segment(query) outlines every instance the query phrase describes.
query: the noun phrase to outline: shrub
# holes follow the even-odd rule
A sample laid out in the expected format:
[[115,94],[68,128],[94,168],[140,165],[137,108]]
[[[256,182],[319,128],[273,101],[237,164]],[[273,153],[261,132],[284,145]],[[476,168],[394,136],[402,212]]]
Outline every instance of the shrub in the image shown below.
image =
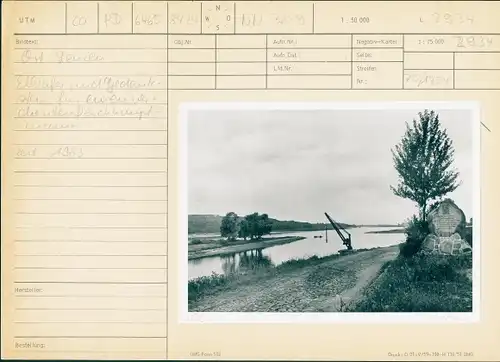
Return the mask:
[[418,282],[445,281],[456,281],[459,277],[457,265],[454,261],[455,257],[446,255],[424,255],[420,253],[414,256],[413,259],[412,268],[414,272],[413,276],[413,280]]
[[192,239],[190,242],[190,244],[195,245],[202,244],[203,242],[202,240],[198,239]]
[[472,247],[473,237],[473,231],[472,227],[466,227],[464,233],[464,238],[467,243]]
[[422,220],[418,218],[414,215],[409,221],[407,226],[405,229],[406,239],[405,243],[400,245],[400,254],[405,257],[410,257],[416,254],[421,248],[422,243],[425,238],[429,233],[429,226],[427,221]]
[[211,273],[213,274],[209,276],[204,276],[188,281],[188,300],[191,301],[196,299],[203,294],[212,290],[217,287],[225,285],[229,282],[232,277],[231,275],[227,276],[222,274]]

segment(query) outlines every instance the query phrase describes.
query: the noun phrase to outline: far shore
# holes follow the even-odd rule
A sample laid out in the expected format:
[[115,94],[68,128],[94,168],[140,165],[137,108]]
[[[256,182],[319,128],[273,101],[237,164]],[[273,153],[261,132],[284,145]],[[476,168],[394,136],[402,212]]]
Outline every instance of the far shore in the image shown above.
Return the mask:
[[404,233],[406,229],[400,228],[396,229],[384,230],[370,231],[364,233],[366,234],[391,234]]
[[253,241],[249,241],[245,243],[241,243],[234,245],[230,245],[230,241],[227,246],[219,246],[215,243],[214,248],[198,250],[194,250],[188,251],[188,260],[197,259],[206,257],[226,255],[236,253],[257,249],[262,249],[267,247],[285,244],[293,242],[300,240],[305,239],[305,237],[297,236],[293,236],[289,237],[270,238]]

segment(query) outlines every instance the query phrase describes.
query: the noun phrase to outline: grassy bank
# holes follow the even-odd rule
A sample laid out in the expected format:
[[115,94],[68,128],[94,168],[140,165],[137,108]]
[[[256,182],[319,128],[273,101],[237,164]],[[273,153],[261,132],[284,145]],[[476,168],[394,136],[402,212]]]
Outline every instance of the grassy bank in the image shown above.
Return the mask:
[[410,258],[399,256],[396,260],[385,263],[380,272],[380,276],[364,291],[363,296],[356,304],[350,307],[349,311],[355,312],[472,312],[472,283],[471,278],[472,256],[468,255],[455,256],[441,255],[424,255],[419,253]]
[[[271,278],[283,273],[292,272],[304,268],[316,265],[344,257],[344,255],[338,254],[328,255],[330,256],[321,257],[313,256],[308,258],[300,259],[291,259],[277,266],[270,266],[258,267],[250,272],[242,273],[235,273],[226,275],[216,274],[215,273],[210,276],[205,276],[190,280],[188,283],[188,301],[193,302],[202,297],[218,293],[222,291],[231,289],[243,284],[259,282],[259,280]],[[359,249],[351,251],[348,255],[359,253],[369,250],[378,249],[377,247],[370,249]]]
[[286,237],[279,237],[265,238],[258,240],[239,240],[232,242],[228,242],[220,240],[215,240],[211,242],[206,242],[201,244],[188,245],[188,260],[212,256],[218,256],[242,252],[250,250],[257,249],[289,243],[304,239],[306,237],[293,236],[289,237],[285,236]]

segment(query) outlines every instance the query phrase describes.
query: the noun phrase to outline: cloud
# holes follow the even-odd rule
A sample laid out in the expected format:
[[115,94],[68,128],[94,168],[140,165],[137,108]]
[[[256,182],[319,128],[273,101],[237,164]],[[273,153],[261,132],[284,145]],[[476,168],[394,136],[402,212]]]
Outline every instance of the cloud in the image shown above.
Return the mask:
[[[331,211],[338,220],[356,223],[373,223],[400,222],[415,212],[413,202],[395,197],[388,187],[397,183],[397,174],[393,167],[391,149],[401,138],[405,129],[405,121],[411,121],[419,111],[383,110],[258,111],[207,111],[190,112],[188,127],[188,195],[190,213],[223,213],[234,211],[243,214],[256,211],[265,212],[276,218],[312,221],[323,220],[323,212]],[[449,197],[457,197],[457,201],[467,214],[471,212],[472,172],[471,135],[469,123],[470,115],[462,111],[441,111],[440,117],[455,145],[456,167],[460,169],[463,185]]]

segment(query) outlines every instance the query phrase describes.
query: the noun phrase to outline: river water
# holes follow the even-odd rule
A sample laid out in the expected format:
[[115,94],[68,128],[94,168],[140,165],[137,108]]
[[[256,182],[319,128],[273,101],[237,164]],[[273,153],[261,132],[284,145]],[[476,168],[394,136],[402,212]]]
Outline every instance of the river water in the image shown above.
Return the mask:
[[[334,254],[341,250],[346,249],[339,237],[333,230],[328,230],[328,242],[326,242],[325,231],[292,232],[288,234],[280,234],[280,236],[301,236],[306,238],[287,244],[273,246],[258,250],[251,250],[244,252],[221,256],[208,257],[197,259],[189,260],[188,267],[188,271],[189,279],[210,275],[213,273],[224,274],[264,265],[272,265],[276,266],[291,259],[300,259],[315,256],[322,257]],[[357,249],[390,246],[404,241],[404,234],[400,233],[386,234],[368,234],[369,231],[380,231],[394,229],[397,227],[362,227],[347,230],[351,235],[352,247]],[[322,236],[322,238],[316,238],[313,236]]]

